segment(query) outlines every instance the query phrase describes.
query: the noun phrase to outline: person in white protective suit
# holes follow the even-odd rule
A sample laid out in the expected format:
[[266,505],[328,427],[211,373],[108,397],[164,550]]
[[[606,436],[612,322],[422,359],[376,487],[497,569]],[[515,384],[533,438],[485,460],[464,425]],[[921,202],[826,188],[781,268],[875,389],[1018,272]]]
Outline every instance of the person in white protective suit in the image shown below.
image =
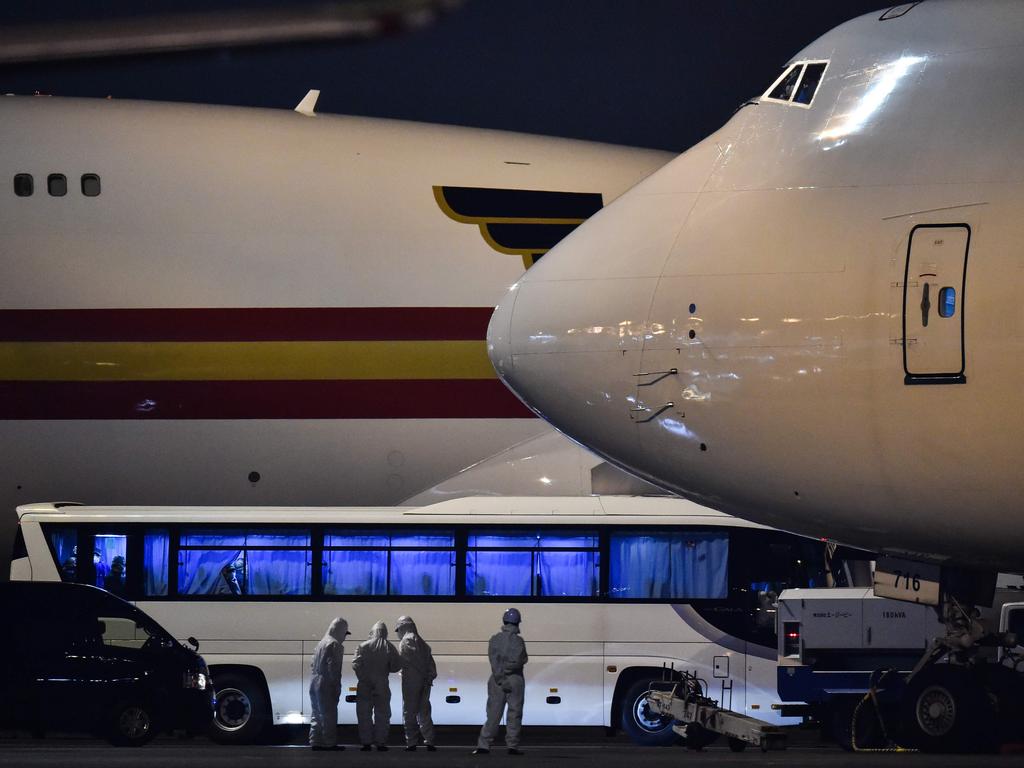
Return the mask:
[[520,634],[521,613],[516,609],[511,607],[504,613],[502,630],[490,638],[488,652],[492,674],[488,681],[487,718],[479,736],[477,747],[472,754],[488,754],[496,735],[507,704],[506,740],[507,751],[511,755],[523,755],[518,748],[520,740],[525,689],[523,669],[528,660],[525,644]]
[[311,665],[311,679],[309,691],[311,706],[311,722],[309,736],[309,742],[313,750],[344,750],[343,746],[337,745],[338,706],[341,690],[341,676],[343,656],[343,642],[346,636],[350,634],[346,620],[340,617],[334,619],[314,650]]
[[402,668],[400,658],[395,648],[387,639],[387,626],[382,620],[373,625],[367,640],[355,649],[352,666],[357,678],[357,698],[356,705],[359,735],[363,751],[370,751],[374,743],[378,751],[388,751],[386,743],[391,718],[389,674],[397,672]]
[[402,616],[397,621],[395,631],[399,639],[399,654],[401,661],[401,677],[403,704],[403,720],[407,751],[414,751],[422,740],[428,751],[436,751],[430,699],[433,681],[437,676],[436,665],[429,645],[419,636],[416,625],[410,617]]

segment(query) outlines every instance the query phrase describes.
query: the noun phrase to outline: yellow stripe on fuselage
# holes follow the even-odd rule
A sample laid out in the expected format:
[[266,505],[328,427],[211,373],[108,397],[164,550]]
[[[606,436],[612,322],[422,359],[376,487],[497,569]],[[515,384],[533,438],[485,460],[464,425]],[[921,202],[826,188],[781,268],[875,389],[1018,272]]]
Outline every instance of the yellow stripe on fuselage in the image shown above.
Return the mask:
[[0,381],[135,381],[446,379],[490,379],[496,376],[486,354],[486,343],[482,340],[452,341],[329,341],[177,342],[0,342]]

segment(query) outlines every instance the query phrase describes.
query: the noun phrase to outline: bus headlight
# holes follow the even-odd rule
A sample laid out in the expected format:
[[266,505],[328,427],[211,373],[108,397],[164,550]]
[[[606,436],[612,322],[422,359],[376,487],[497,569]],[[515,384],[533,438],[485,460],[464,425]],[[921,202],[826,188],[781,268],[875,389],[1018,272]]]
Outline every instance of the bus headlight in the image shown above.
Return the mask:
[[208,679],[205,673],[196,671],[198,672],[186,672],[183,681],[183,687],[189,689],[205,690],[208,683]]

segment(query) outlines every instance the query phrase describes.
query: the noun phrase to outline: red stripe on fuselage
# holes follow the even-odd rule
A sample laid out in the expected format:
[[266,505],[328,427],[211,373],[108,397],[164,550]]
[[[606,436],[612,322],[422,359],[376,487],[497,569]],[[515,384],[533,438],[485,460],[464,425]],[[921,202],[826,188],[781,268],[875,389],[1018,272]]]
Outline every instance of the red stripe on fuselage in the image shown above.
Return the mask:
[[31,382],[0,382],[0,420],[121,419],[323,419],[532,418],[532,414],[497,380],[347,380],[341,381]]
[[484,340],[493,307],[317,307],[312,308],[222,308],[50,309],[0,310],[0,341],[197,341],[388,340]]

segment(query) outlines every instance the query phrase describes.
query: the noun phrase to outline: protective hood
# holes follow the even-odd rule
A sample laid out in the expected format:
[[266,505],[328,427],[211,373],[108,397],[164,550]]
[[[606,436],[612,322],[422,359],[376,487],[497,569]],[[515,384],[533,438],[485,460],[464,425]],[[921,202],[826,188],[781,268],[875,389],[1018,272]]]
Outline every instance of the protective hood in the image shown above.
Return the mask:
[[401,616],[396,623],[395,631],[400,639],[409,633],[418,634],[417,628],[413,620],[407,616]]
[[372,627],[367,641],[363,643],[364,647],[384,653],[386,653],[389,645],[387,640],[388,632],[386,625],[384,621],[378,621]]
[[502,631],[507,633],[516,635],[520,634],[520,629],[519,625],[505,623],[502,627]]
[[343,642],[349,633],[347,621],[339,616],[332,621],[327,630],[325,637],[331,637],[339,642]]

